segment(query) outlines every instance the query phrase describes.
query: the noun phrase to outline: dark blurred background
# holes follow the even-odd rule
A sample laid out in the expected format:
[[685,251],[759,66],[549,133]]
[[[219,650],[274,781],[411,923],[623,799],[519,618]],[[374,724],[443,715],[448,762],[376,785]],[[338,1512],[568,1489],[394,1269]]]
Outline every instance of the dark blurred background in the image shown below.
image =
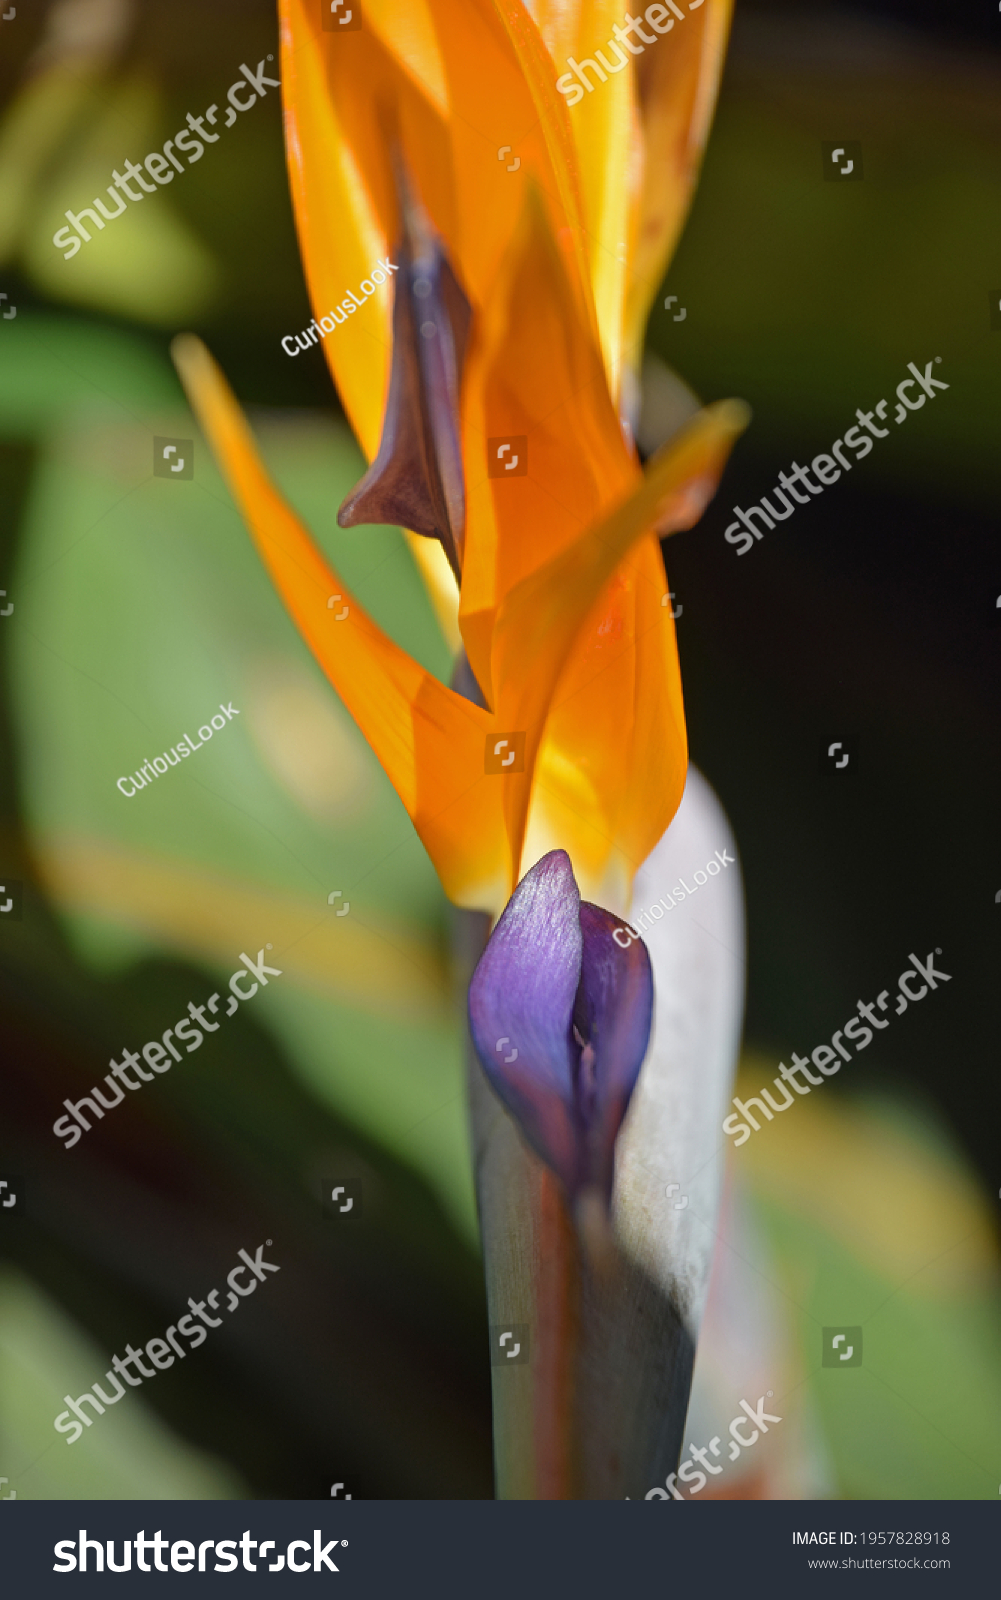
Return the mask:
[[[704,397],[735,393],[749,400],[755,417],[702,524],[665,549],[672,584],[686,608],[679,629],[692,755],[718,788],[741,840],[749,913],[748,1036],[778,1055],[829,1035],[834,1019],[896,980],[909,955],[940,947],[953,982],[919,1018],[913,1012],[888,1032],[868,1074],[913,1080],[960,1136],[994,1194],[999,1186],[997,1037],[1001,860],[995,823],[999,800],[1001,484],[996,438],[1001,329],[991,329],[988,296],[1001,267],[1000,17],[983,7],[888,3],[865,6],[739,6],[717,122],[691,220],[667,280],[689,310],[682,325],[656,315],[649,340]],[[766,496],[794,460],[807,463],[885,396],[894,415],[896,383],[940,355],[935,375],[951,384],[820,496],[739,557],[721,536],[734,513]],[[821,141],[861,140],[865,179],[856,185],[819,182]],[[858,739],[857,772],[843,781],[820,774],[819,749],[836,736]]]
[[[137,207],[82,252],[72,280],[49,242],[66,209],[101,191],[124,152],[139,160],[277,46],[271,0],[85,0],[56,7],[26,0],[0,29],[0,285],[18,316],[0,323],[0,580],[16,610],[0,622],[0,876],[24,883],[23,920],[0,925],[1,1168],[24,1182],[25,1217],[0,1220],[0,1468],[23,1497],[329,1497],[478,1497],[492,1494],[485,1314],[464,1142],[461,1066],[443,899],[400,808],[278,608],[204,451],[191,493],[149,478],[149,437],[190,428],[166,352],[179,328],[201,333],[255,417],[276,475],[376,616],[438,672],[448,660],[405,548],[389,530],[363,545],[335,530],[334,510],[360,467],[318,349],[289,360],[279,341],[310,320],[284,172],[279,96],[273,91],[145,214]],[[873,1091],[918,1111],[997,1232],[999,780],[997,360],[988,293],[1001,283],[1001,19],[988,6],[740,4],[701,186],[665,286],[688,311],[680,325],[657,302],[648,345],[705,400],[742,395],[755,416],[701,525],[667,543],[693,758],[719,791],[739,841],[748,906],[748,1050],[757,1062],[807,1051],[932,948],[953,980],[825,1089],[832,1103]],[[199,1052],[64,1152],[49,1130],[63,1097],[83,1095],[124,1048],[154,1037],[281,927],[286,976]],[[51,1431],[65,1385],[91,1386],[114,1351],[152,1338],[267,1238],[281,1270],[189,1361],[69,1449]],[[908,374],[939,355],[948,387],[838,483],[738,559],[721,530],[796,460],[809,461]],[[831,1493],[982,1493],[998,1473],[962,1416],[996,1415],[997,1375],[970,1332],[971,1396],[947,1406],[974,1476],[938,1476],[932,1439],[920,1489],[898,1459],[871,1475],[861,1434],[832,1443]],[[113,781],[234,695],[246,719],[192,768],[125,806]],[[853,139],[864,147],[862,183],[823,183],[820,142]],[[345,1174],[366,1202],[351,1225],[323,1218],[320,1180]],[[820,774],[821,741],[857,739],[857,767],[843,779]],[[299,770],[288,729],[305,749],[334,748],[332,767]],[[984,1269],[963,1328],[988,1328]],[[352,920],[334,926],[326,894],[338,886],[353,900]]]

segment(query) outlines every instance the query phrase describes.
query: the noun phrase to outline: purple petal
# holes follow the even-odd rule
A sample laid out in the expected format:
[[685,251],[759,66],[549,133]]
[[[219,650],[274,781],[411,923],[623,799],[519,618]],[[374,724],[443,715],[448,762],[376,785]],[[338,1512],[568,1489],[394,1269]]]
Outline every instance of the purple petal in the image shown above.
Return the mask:
[[626,949],[622,949],[623,920],[588,902],[581,902],[579,915],[583,942],[581,977],[574,1012],[574,1026],[585,1044],[580,1053],[576,1098],[584,1136],[580,1181],[598,1186],[610,1198],[614,1166],[614,1144],[647,1050],[652,1023],[653,985],[649,956],[643,941],[635,935]]
[[646,1053],[652,1021],[653,987],[649,957],[642,940],[604,909],[580,900],[568,855],[554,850],[527,873],[507,906],[474,973],[469,994],[470,1027],[477,1054],[492,1086],[515,1118],[529,1143],[562,1181],[571,1197],[584,1187],[595,1187],[611,1199],[615,1141]]
[[469,1018],[473,1042],[489,1082],[516,1119],[528,1141],[572,1193],[576,1187],[579,1147],[574,1098],[575,1067],[579,1049],[573,1043],[572,1020],[582,961],[579,893],[567,853],[554,850],[529,870],[516,889],[495,928],[474,973],[469,989]]

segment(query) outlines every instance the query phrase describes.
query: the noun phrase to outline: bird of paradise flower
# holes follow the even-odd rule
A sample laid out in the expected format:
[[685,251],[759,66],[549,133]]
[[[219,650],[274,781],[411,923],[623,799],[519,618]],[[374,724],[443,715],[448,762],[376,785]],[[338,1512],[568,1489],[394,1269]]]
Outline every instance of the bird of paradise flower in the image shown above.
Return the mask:
[[[687,754],[679,666],[658,538],[698,521],[748,414],[735,400],[704,408],[641,469],[629,427],[635,369],[650,303],[683,220],[708,123],[729,16],[729,0],[708,0],[687,26],[570,113],[555,87],[555,62],[583,50],[614,17],[605,0],[367,0],[362,29],[332,36],[307,0],[279,0],[288,164],[308,287],[318,313],[386,256],[397,266],[392,299],[374,296],[323,344],[345,410],[372,465],[339,511],[341,526],[391,522],[404,527],[441,608],[456,607],[461,648],[450,687],[416,664],[367,617],[269,480],[237,403],[205,348],[188,335],[174,342],[180,376],[275,584],[309,645],[385,768],[454,903],[499,919],[470,987],[471,1034],[482,1066],[517,1125],[540,1172],[520,1182],[555,1242],[565,1291],[540,1340],[542,1366],[566,1368],[551,1385],[537,1384],[533,1494],[595,1494],[614,1478],[574,1466],[573,1354],[586,1346],[568,1299],[607,1323],[610,1301],[646,1293],[622,1261],[610,1223],[615,1141],[648,1044],[654,987],[643,943],[622,952],[610,933],[628,904],[633,875],[672,822],[686,784]],[[507,434],[528,438],[529,472],[506,482],[488,473],[487,440]],[[486,756],[516,733],[524,760],[497,775]],[[495,161],[501,146],[517,147],[517,177]],[[335,592],[349,612],[335,628],[327,602]],[[494,1041],[515,1040],[503,1060]]]

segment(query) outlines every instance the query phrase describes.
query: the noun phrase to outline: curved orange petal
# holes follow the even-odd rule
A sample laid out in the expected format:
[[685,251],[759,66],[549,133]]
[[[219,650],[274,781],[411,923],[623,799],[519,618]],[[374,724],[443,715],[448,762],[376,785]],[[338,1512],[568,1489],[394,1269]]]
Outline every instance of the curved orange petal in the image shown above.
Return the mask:
[[[516,779],[499,785],[484,774],[484,749],[495,722],[484,710],[446,688],[407,655],[375,625],[323,557],[264,471],[245,419],[222,374],[199,339],[181,335],[171,349],[185,388],[266,567],[307,643],[382,764],[408,812],[449,896],[458,904],[491,910],[502,907],[513,886],[514,863],[502,808],[502,794]],[[327,601],[339,593],[338,612],[347,606],[349,615],[338,622]]]
[[[637,608],[632,624],[634,641],[648,629],[654,598],[659,608],[664,580],[639,559],[624,567],[626,559],[655,526],[665,532],[693,525],[713,492],[733,443],[749,421],[749,410],[742,402],[725,401],[701,411],[652,459],[639,486],[612,511],[591,525],[574,545],[558,554],[511,590],[499,607],[493,634],[492,667],[498,725],[526,731],[526,766],[533,767],[559,680],[575,647],[587,652],[587,622],[594,619],[593,609],[610,582],[635,571]],[[607,695],[622,717],[638,706],[645,717],[660,706],[661,669],[671,675],[671,659],[664,660],[662,645],[638,658],[639,676],[623,657],[629,689],[623,698],[620,669],[596,680],[596,693]],[[505,816],[510,838],[520,857],[527,821],[524,793],[514,787],[505,793]],[[615,777],[614,760],[603,764],[603,806],[614,815],[623,780]],[[663,800],[644,777],[638,814],[659,815]],[[579,748],[585,750],[591,737],[581,725]],[[605,613],[601,611],[597,625],[600,633]]]

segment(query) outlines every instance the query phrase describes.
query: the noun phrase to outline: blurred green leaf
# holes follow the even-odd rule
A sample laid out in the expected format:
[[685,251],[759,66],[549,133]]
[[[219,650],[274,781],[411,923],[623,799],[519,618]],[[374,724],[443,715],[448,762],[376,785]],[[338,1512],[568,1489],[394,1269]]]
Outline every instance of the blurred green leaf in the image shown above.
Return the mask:
[[0,1465],[9,1481],[0,1491],[21,1500],[245,1499],[249,1491],[232,1468],[179,1440],[140,1397],[131,1390],[72,1445],[52,1428],[55,1419],[65,1408],[64,1395],[79,1396],[102,1378],[108,1359],[30,1279],[8,1267],[0,1276]]
[[[0,416],[10,431],[42,430],[40,458],[23,526],[19,567],[10,581],[17,625],[10,635],[23,790],[29,823],[49,881],[83,958],[115,967],[159,948],[199,957],[227,976],[241,949],[257,949],[281,925],[290,941],[286,977],[260,998],[312,1088],[429,1177],[468,1235],[475,1234],[462,1091],[461,1038],[447,977],[443,894],[402,806],[277,600],[203,442],[195,439],[195,481],[153,478],[153,436],[195,438],[163,359],[151,357],[143,342],[50,319],[19,318],[0,380]],[[404,646],[442,675],[450,664],[424,590],[397,529],[337,530],[335,509],[364,466],[344,426],[307,413],[259,418],[264,455],[359,599]],[[115,782],[206,724],[223,702],[240,713],[190,758],[131,798]],[[338,1072],[325,1070],[335,1039]]]
[[[732,1158],[746,1176],[781,1272],[785,1312],[798,1333],[801,1356],[842,1497],[855,1499],[996,1499],[996,1420],[1001,1410],[1001,1382],[997,1362],[1001,1316],[997,1252],[991,1217],[967,1167],[933,1119],[900,1098],[835,1094],[824,1100],[797,1101],[788,1120],[764,1125]],[[843,1370],[821,1367],[822,1328],[857,1325],[863,1326],[863,1365]],[[769,1069],[761,1063],[738,1084],[740,1094],[754,1094]]]

